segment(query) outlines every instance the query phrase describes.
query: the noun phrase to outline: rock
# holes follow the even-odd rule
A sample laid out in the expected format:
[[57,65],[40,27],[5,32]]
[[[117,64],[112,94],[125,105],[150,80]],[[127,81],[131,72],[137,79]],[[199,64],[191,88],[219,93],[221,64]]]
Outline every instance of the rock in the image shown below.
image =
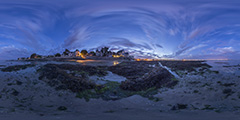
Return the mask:
[[120,87],[123,89],[128,90],[139,91],[148,89],[153,87],[160,88],[165,86],[167,87],[171,87],[177,84],[177,81],[171,79],[175,77],[170,73],[170,72],[165,69],[161,67],[156,67],[141,77],[140,78],[127,80],[122,82]]
[[178,109],[186,109],[188,105],[186,104],[177,104]]
[[230,87],[236,85],[235,83],[225,83],[220,85],[223,85],[221,86]]
[[[152,70],[155,67],[148,67],[151,66],[158,66],[158,63],[159,61],[127,61],[119,64],[118,65],[109,67],[109,71],[113,72],[114,73],[125,77],[129,79],[136,78],[137,78]],[[196,68],[201,68],[202,70],[206,70],[212,67],[205,63],[202,63],[203,61],[166,61],[160,61],[161,63],[163,66],[167,66],[169,68],[173,71],[185,71],[189,72],[196,71]]]
[[176,104],[178,105],[174,105],[171,109],[171,110],[175,110],[186,109],[188,105],[186,104]]
[[210,106],[212,105],[203,105],[206,107],[201,110],[213,110],[217,108],[212,107]]
[[231,90],[233,89],[224,89],[223,92],[223,94],[230,94],[235,93]]
[[[66,90],[67,89],[71,90],[73,92],[77,92],[82,91],[87,89],[91,89],[95,87],[96,86],[95,83],[93,83],[85,78],[73,76],[72,74],[68,74],[66,70],[67,69],[76,69],[76,68],[66,65],[48,64],[39,69],[38,71],[40,74],[39,80],[43,80],[49,84],[49,85],[54,87],[59,90],[62,89]],[[81,67],[77,66],[78,70],[82,70]],[[83,69],[88,69],[84,67]],[[45,78],[47,79],[44,79]]]
[[17,80],[16,83],[18,85],[22,85],[22,82]]
[[193,93],[199,93],[199,91],[198,90],[194,90]]
[[67,107],[63,106],[61,106],[57,108],[59,111],[63,111],[67,110]]
[[3,67],[7,66],[5,65],[0,65],[0,68]]
[[[123,62],[115,66],[112,66],[107,69],[110,71],[118,75],[123,76],[129,79],[135,79],[139,77],[139,76],[143,76],[146,72],[147,73],[153,69],[153,67],[149,67],[150,63],[148,63],[144,61],[137,62],[133,62],[129,61],[127,62]],[[156,63],[151,63],[152,64],[158,64]]]
[[24,64],[26,65],[21,65],[9,66],[5,68],[2,69],[3,72],[8,72],[17,71],[25,69],[29,67],[33,67],[36,65],[32,64]]
[[17,90],[13,89],[12,88],[13,92],[11,94],[15,96],[17,96],[19,93]]
[[176,106],[175,105],[170,109],[173,110],[177,110]]
[[233,94],[234,93],[236,92],[232,91],[232,89],[224,89],[223,92],[223,94],[226,94],[225,98],[227,98]]

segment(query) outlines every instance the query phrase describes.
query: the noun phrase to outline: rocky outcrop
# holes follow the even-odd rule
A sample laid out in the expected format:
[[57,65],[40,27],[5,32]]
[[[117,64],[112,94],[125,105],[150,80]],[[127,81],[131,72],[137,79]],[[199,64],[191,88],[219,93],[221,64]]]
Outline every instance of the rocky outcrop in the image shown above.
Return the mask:
[[26,69],[30,67],[34,67],[36,65],[32,64],[24,64],[26,65],[21,65],[9,66],[5,68],[2,69],[3,72],[9,72],[22,70]]
[[142,76],[146,73],[147,73],[153,69],[153,67],[149,67],[149,65],[152,65],[145,62],[141,62],[143,61],[137,62],[129,61],[127,62],[123,62],[115,66],[112,66],[107,69],[110,71],[118,75],[126,77],[128,79],[136,79]]
[[158,88],[165,87],[171,87],[177,84],[177,80],[173,79],[174,77],[170,72],[165,69],[161,67],[156,67],[149,72],[143,75],[143,76],[136,79],[130,79],[125,81],[121,83],[121,88],[127,90],[139,91],[148,89],[154,87]]
[[[55,87],[57,89],[68,89],[74,92],[79,92],[87,89],[91,89],[95,87],[95,84],[90,81],[87,79],[83,77],[79,76],[75,76],[72,74],[67,73],[66,69],[68,69],[69,67],[70,70],[77,69],[73,66],[65,64],[61,65],[53,64],[47,64],[37,71],[40,73],[40,77],[39,78],[40,80],[44,80],[46,82],[51,86]],[[78,70],[82,70],[80,66],[75,65],[77,68],[78,66]]]

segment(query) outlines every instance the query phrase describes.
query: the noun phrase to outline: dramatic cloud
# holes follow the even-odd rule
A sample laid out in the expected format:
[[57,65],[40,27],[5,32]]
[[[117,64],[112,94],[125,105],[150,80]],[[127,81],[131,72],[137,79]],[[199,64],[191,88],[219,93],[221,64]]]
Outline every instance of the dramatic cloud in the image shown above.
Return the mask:
[[111,41],[113,41],[108,44],[110,45],[117,46],[126,47],[138,49],[145,49],[152,50],[152,46],[151,48],[148,44],[142,44],[134,43],[129,40],[125,38],[113,38],[115,37],[111,38]]
[[[76,49],[83,49],[92,50],[101,46],[107,46],[114,50],[125,49],[137,57],[169,58],[197,58],[202,57],[207,58],[216,57],[216,53],[220,57],[224,58],[239,59],[240,46],[240,4],[239,0],[185,0],[129,0],[123,0],[119,1],[111,0],[93,0],[89,1],[83,0],[53,0],[49,1],[45,0],[40,1],[34,0],[2,0],[0,3],[0,46],[1,50],[0,58],[10,58],[28,56],[30,52],[35,52],[41,54],[52,54],[57,52],[61,52],[66,48],[73,50]],[[10,48],[15,51],[19,51],[19,54],[9,54]]]

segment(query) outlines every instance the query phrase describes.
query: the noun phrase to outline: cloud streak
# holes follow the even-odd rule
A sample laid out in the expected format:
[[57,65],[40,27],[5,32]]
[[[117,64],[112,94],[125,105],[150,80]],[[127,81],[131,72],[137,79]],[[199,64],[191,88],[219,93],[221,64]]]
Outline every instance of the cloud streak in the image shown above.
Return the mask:
[[[231,0],[227,2],[223,0],[214,1],[198,0],[193,1],[189,0],[184,1],[174,0],[164,1],[166,0],[124,0],[120,1],[104,0],[94,0],[90,1],[80,0],[61,0],[42,1],[30,0],[9,0],[7,1],[0,1],[0,39],[1,47],[5,47],[14,45],[14,48],[22,49],[41,54],[50,54],[66,48],[71,49],[90,49],[96,47],[105,45],[114,47],[119,49],[123,48],[127,48],[130,52],[145,56],[180,58],[191,56],[213,56],[211,53],[218,53],[223,56],[230,57],[227,53],[236,55],[239,50],[240,32],[240,7],[239,9],[240,2],[236,0]],[[2,52],[0,57],[4,57]]]

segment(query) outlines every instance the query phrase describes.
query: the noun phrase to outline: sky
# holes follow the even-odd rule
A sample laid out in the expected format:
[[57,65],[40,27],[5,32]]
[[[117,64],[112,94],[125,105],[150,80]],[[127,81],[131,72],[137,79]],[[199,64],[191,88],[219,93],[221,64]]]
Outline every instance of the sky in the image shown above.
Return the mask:
[[123,49],[138,58],[163,58],[186,59],[240,59],[240,0],[146,0],[0,0],[0,60],[11,59],[16,59],[19,57],[27,57],[34,53],[44,55],[48,55],[62,52],[66,49],[73,50],[80,49],[92,50],[106,46],[111,48],[111,50],[118,50]]

